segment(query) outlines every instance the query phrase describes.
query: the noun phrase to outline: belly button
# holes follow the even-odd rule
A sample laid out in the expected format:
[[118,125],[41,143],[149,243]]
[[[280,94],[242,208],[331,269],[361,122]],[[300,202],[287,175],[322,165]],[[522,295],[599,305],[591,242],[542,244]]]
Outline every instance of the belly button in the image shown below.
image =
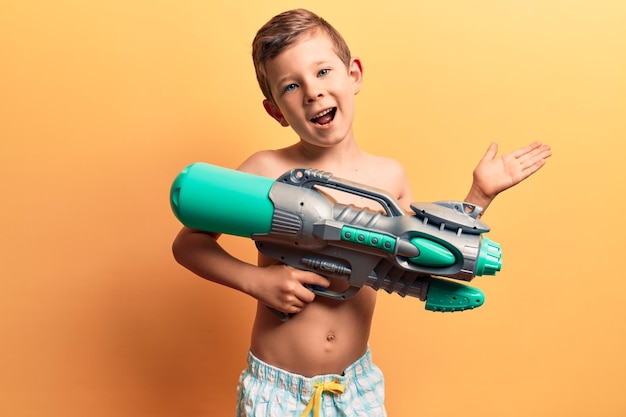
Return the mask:
[[334,341],[335,337],[336,336],[332,333],[329,333],[327,336],[327,341],[331,342]]

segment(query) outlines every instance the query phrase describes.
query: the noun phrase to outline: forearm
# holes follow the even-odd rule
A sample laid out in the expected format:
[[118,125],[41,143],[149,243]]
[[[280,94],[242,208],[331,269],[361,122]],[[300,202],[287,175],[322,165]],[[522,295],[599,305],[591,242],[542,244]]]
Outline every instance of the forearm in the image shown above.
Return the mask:
[[227,286],[247,294],[251,294],[250,283],[250,277],[258,267],[235,258],[223,249],[216,240],[219,235],[210,234],[183,227],[174,241],[172,248],[173,254],[177,262],[202,278]]
[[301,311],[304,306],[314,300],[315,295],[305,284],[327,287],[329,283],[328,279],[313,272],[303,271],[283,265],[272,264],[259,266],[244,262],[227,253],[217,242],[218,235],[191,229],[185,227],[180,231],[173,244],[173,253],[176,260],[182,265],[199,276],[206,279],[242,292],[254,298],[260,302],[285,313],[296,313]]

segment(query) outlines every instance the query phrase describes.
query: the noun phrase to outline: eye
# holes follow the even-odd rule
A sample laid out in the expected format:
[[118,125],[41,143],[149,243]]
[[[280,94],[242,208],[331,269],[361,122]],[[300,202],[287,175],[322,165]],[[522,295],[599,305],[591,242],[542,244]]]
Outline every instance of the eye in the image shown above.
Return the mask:
[[294,83],[287,85],[283,90],[283,92],[287,93],[288,92],[294,91],[297,87],[298,86]]
[[323,69],[318,72],[318,77],[322,77],[328,75],[330,71],[330,69]]

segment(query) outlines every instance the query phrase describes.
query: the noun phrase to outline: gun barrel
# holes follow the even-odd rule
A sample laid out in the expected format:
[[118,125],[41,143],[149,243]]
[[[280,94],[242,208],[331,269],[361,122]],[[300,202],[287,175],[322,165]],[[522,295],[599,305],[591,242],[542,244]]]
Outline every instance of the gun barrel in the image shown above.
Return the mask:
[[272,179],[205,163],[200,162],[189,165],[180,172],[173,182],[170,193],[170,204],[175,215],[186,227],[207,231],[249,237],[257,233],[268,233],[271,228],[274,206],[268,196],[270,190],[274,183]]

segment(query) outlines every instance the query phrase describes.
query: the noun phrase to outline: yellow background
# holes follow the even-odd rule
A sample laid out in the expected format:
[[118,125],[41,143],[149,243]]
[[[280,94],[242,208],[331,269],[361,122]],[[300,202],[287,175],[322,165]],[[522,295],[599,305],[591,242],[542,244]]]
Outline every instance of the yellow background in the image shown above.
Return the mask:
[[[537,138],[553,145],[554,155],[539,174],[499,197],[484,219],[493,228],[489,236],[504,247],[504,268],[496,277],[480,277],[472,282],[486,292],[486,305],[474,311],[448,315],[427,312],[420,301],[381,293],[371,340],[375,360],[386,374],[389,416],[520,416],[617,417],[626,415],[626,294],[624,209],[626,137],[626,4],[622,1],[556,1],[534,0],[340,2],[3,0],[0,6],[0,278],[0,415],[15,417],[233,416],[235,388],[245,357],[254,304],[248,297],[199,279],[173,262],[169,245],[180,226],[169,210],[168,193],[172,179],[184,165],[199,160],[233,168],[252,151],[289,145],[295,138],[264,113],[250,57],[250,43],[257,29],[275,13],[297,6],[309,7],[336,25],[365,65],[365,83],[359,98],[355,134],[365,150],[398,158],[408,170],[417,201],[462,198],[470,185],[472,169],[492,140],[506,153]],[[252,262],[255,253],[249,241],[226,237],[225,245]]]

